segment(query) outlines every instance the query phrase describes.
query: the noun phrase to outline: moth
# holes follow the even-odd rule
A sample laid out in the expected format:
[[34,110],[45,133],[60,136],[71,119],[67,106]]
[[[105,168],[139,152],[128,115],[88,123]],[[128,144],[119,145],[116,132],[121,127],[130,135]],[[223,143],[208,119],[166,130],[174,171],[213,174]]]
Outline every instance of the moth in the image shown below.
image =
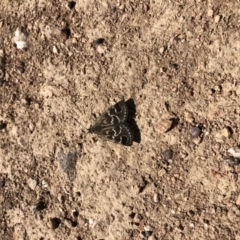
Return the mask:
[[124,100],[121,100],[104,112],[96,121],[94,125],[90,127],[89,132],[97,134],[100,137],[106,140],[121,144],[126,146],[130,146],[132,145],[134,136],[130,126],[127,122],[128,118],[128,108]]

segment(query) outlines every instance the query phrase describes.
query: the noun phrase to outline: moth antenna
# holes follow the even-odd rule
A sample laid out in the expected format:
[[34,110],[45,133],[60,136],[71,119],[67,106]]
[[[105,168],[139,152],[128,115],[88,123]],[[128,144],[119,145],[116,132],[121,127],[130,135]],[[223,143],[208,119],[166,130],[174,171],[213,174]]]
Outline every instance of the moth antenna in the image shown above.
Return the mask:
[[75,117],[74,119],[75,121],[82,126],[85,130],[89,131],[89,129],[84,126],[83,125],[83,124],[79,122]]

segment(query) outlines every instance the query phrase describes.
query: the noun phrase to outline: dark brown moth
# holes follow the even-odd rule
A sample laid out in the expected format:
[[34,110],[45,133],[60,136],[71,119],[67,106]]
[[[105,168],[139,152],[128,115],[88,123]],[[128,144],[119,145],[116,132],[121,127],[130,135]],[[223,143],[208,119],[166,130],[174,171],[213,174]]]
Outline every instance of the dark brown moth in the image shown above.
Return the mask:
[[119,102],[112,106],[101,115],[96,121],[94,125],[90,127],[89,132],[97,134],[100,137],[107,140],[127,146],[131,146],[133,142],[133,133],[130,126],[127,122],[128,118],[128,108],[124,100],[119,101]]

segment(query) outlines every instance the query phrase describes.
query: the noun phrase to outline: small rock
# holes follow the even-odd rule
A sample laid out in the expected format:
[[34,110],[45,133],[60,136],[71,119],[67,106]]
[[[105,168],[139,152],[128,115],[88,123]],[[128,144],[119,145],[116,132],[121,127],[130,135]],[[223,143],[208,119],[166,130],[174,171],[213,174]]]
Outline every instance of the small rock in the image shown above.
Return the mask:
[[94,228],[97,223],[98,222],[90,218],[88,222],[90,227],[93,228]]
[[229,151],[228,152],[234,156],[232,157],[239,158],[240,158],[240,148],[237,148],[233,149],[235,148],[231,148],[227,150]]
[[153,197],[154,202],[156,202],[156,203],[160,201],[160,197],[158,193],[155,193]]
[[53,49],[53,53],[56,53],[54,54],[58,53],[58,50],[56,46],[54,44]]
[[96,48],[96,51],[101,54],[103,54],[107,49],[107,47],[106,46],[102,46],[98,45]]
[[220,21],[221,17],[220,15],[216,15],[214,19],[214,22],[217,23]]
[[31,133],[32,131],[33,133],[35,126],[31,121],[28,126]]
[[27,41],[27,34],[24,28],[20,27],[22,28],[17,28],[16,32],[15,30],[15,35],[13,39],[13,41],[16,45],[17,48],[22,50],[26,50],[28,46]]
[[144,226],[144,232],[142,232],[143,235],[147,238],[148,238],[152,235],[152,231],[150,226],[148,225],[146,226]]
[[161,177],[167,173],[167,171],[163,168],[158,171],[158,175]]
[[162,47],[159,49],[159,51],[161,54],[164,53],[165,49],[166,48]]
[[77,39],[76,38],[72,38],[72,40],[71,40],[73,45],[78,43]]
[[198,145],[202,142],[202,138],[201,137],[197,137],[193,139],[192,138],[192,142],[196,145]]
[[223,137],[228,138],[230,137],[231,133],[230,129],[228,127],[224,127],[226,128],[222,129],[221,133]]
[[212,9],[209,9],[207,13],[208,18],[209,17],[212,17],[214,12],[213,11]]
[[36,180],[29,178],[27,184],[28,182],[28,186],[33,190],[36,188],[37,182]]
[[161,133],[165,133],[171,129],[173,122],[173,121],[169,119],[170,120],[163,120],[155,127],[156,129],[157,130]]
[[194,123],[195,119],[194,121],[193,113],[188,112],[184,112],[184,114],[186,121],[190,123]]
[[44,180],[42,182],[42,186],[43,188],[47,188],[48,187],[48,183]]
[[199,137],[201,134],[202,130],[198,127],[194,126],[190,126],[190,127],[189,131],[191,136],[194,138]]
[[161,153],[161,156],[163,160],[167,160],[172,159],[173,155],[173,151],[170,149],[166,150],[165,151]]
[[192,223],[191,223],[188,225],[192,228],[194,228],[195,225]]

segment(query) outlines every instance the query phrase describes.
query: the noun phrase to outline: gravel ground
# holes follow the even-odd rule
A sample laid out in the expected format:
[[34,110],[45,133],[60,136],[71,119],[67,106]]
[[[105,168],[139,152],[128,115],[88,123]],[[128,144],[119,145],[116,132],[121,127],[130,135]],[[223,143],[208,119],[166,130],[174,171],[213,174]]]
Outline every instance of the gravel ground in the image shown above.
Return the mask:
[[[240,173],[239,156],[240,128],[239,124],[240,74],[240,2],[223,0],[180,0],[172,1],[154,0],[130,1],[120,0],[116,1],[80,0],[73,1],[35,0],[1,0],[0,9],[0,164],[0,235],[2,240],[43,240],[48,239],[69,240],[114,240],[142,239],[153,240],[192,240],[197,239],[240,240]],[[87,131],[104,111],[122,99],[131,101],[135,106],[135,121],[139,131],[139,140],[129,147],[107,141]]]

